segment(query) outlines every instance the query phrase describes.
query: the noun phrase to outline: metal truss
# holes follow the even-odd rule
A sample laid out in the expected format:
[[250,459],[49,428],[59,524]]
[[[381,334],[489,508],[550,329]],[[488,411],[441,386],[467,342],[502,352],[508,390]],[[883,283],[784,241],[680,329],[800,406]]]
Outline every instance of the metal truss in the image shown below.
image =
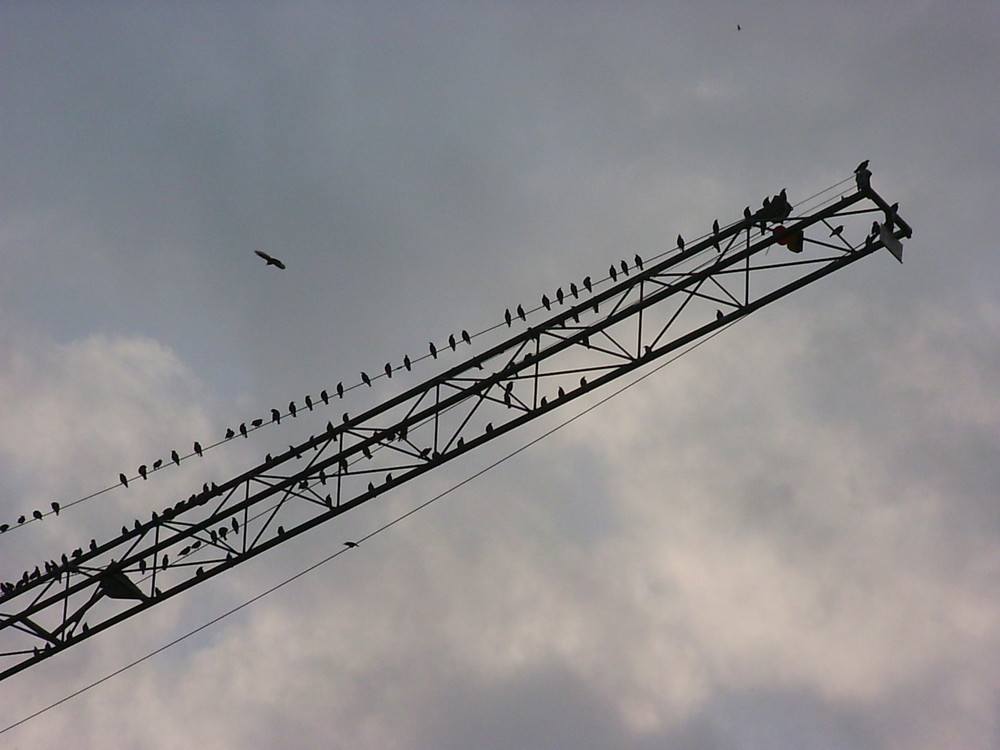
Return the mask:
[[322,433],[221,484],[211,484],[100,545],[95,541],[0,584],[0,680],[10,676],[220,574],[543,415],[692,343],[768,304],[885,246],[901,261],[900,239],[911,236],[911,229],[870,186],[870,172],[859,169],[853,191],[805,213],[794,213],[783,192],[743,219],[712,232],[653,261],[622,262],[596,284],[589,277],[541,299],[549,318],[533,326],[520,306],[494,329],[508,337],[424,382],[385,399],[363,413],[328,424]]

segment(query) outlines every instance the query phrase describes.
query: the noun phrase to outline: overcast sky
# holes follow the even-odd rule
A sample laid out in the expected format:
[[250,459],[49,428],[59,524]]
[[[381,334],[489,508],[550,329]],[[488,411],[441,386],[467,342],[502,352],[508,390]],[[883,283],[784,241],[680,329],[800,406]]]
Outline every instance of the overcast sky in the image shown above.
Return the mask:
[[[868,157],[875,187],[915,229],[902,266],[883,251],[774,304],[480,479],[248,609],[0,737],[4,747],[433,750],[555,748],[582,750],[996,749],[1000,743],[1000,272],[994,224],[1000,192],[1000,6],[995,1],[585,2],[144,3],[6,2],[0,5],[0,522],[96,491],[170,449],[219,439],[226,428],[425,347],[462,328],[477,332],[500,321],[504,310],[628,256],[656,254],[786,187],[793,203],[847,177]],[[468,476],[557,423],[553,419],[435,472],[0,684],[2,729],[211,619]],[[111,492],[0,538],[0,580],[118,527],[213,478],[221,481],[260,459],[266,444],[257,438],[214,450],[199,469],[165,472],[140,493]],[[296,422],[273,438],[281,445],[306,439],[312,427]],[[265,267],[256,248],[284,259],[287,271]]]

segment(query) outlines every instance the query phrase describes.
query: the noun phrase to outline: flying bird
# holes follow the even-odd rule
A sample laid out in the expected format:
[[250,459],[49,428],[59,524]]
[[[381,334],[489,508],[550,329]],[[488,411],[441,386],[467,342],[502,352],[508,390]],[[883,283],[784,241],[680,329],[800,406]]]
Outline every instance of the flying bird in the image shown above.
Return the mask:
[[264,252],[256,249],[255,254],[265,260],[268,266],[274,266],[282,270],[286,269],[286,265],[280,260],[271,256]]

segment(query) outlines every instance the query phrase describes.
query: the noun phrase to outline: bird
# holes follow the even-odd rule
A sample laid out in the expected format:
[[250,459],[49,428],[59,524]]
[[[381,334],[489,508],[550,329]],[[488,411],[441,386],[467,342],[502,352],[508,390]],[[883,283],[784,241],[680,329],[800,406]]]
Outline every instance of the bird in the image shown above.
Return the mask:
[[157,470],[161,467],[163,463],[162,459],[158,459],[153,462],[152,467],[153,470]]
[[471,337],[467,330],[463,329],[461,332],[461,336],[463,340],[466,344],[471,344]]
[[252,420],[251,424],[254,428],[258,428],[262,426],[263,424],[263,419],[258,418],[253,420]]
[[579,298],[579,292],[578,288],[576,284],[571,282],[570,285],[570,292],[574,298]]
[[408,372],[412,370],[412,364],[410,359],[408,355],[404,355],[403,362],[404,366]]
[[128,486],[128,482],[127,478],[124,473],[120,473],[119,476],[120,483],[125,487],[127,488]]
[[742,27],[741,26],[740,24],[737,24],[737,30],[740,31]]
[[293,418],[296,418],[297,408],[294,402],[295,401],[291,401],[288,406],[289,412]]
[[138,468],[138,472],[141,477],[145,480],[147,479],[147,469],[146,465],[140,465]]
[[194,451],[199,457],[203,456],[203,451],[202,447],[200,443],[196,441],[193,446]]
[[432,356],[432,358],[436,359],[437,357],[437,350],[433,342],[429,342],[429,349],[430,353]]
[[643,263],[642,259],[640,255],[636,254],[634,257],[634,261],[636,266],[641,270],[643,269]]
[[274,266],[282,270],[286,270],[286,265],[280,260],[271,256],[264,252],[259,250],[254,250],[255,254],[265,260],[268,266]]
[[41,512],[41,511],[37,509],[33,511],[32,515],[35,520],[41,520],[43,516]]
[[870,161],[866,159],[859,164],[854,171],[856,175],[857,174],[867,169]]
[[249,437],[248,436],[248,432],[247,427],[245,423],[241,423],[239,427],[239,431],[241,435],[245,438]]
[[320,397],[324,404],[329,404],[329,396],[328,392],[325,389],[320,392]]
[[279,410],[272,408],[270,412],[271,417],[272,421],[276,423],[280,423],[281,417]]
[[348,541],[343,543],[345,544],[344,545],[349,548],[354,548],[359,546],[359,542]]
[[507,326],[510,327],[512,323],[512,316],[511,312],[509,308],[507,308],[504,315],[505,321]]
[[364,384],[371,387],[371,378],[363,371],[359,374]]
[[393,370],[391,364],[392,363],[386,363],[384,369],[385,372],[388,378],[392,379],[392,374]]
[[563,305],[564,301],[564,292],[560,286],[556,291],[556,298],[558,303]]
[[526,314],[523,306],[519,304],[516,309],[518,315],[522,321],[526,321]]
[[235,436],[235,431],[231,428],[227,428],[225,435],[226,440],[234,438]]
[[583,284],[588,292],[592,292],[592,281],[590,276],[586,276],[583,280]]
[[454,334],[449,334],[448,342],[451,349],[455,352],[457,344]]
[[612,281],[616,281],[617,279],[617,271],[613,264],[612,266],[609,267],[609,276],[611,277]]
[[308,395],[306,396],[305,397],[305,403],[308,409],[311,411],[313,410],[313,402],[310,396]]
[[684,249],[685,245],[683,237],[679,234],[678,233],[677,240],[677,246],[682,252]]
[[541,298],[542,303],[546,310],[551,310],[551,302],[547,296],[547,295],[543,294]]
[[179,453],[175,450],[171,450],[171,458],[174,463],[179,465],[180,461],[180,457]]
[[623,259],[620,263],[620,266],[622,270],[625,275],[628,275],[629,271],[629,267],[626,261]]
[[54,513],[58,516],[61,508],[60,504],[57,502],[52,502],[51,507]]

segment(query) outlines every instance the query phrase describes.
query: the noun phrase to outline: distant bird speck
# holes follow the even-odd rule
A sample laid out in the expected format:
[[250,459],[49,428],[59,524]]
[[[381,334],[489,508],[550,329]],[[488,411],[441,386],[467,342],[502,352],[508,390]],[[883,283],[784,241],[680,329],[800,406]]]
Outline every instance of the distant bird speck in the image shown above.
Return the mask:
[[280,260],[271,256],[264,252],[256,249],[255,254],[265,260],[268,266],[274,266],[282,270],[286,269],[286,265]]

